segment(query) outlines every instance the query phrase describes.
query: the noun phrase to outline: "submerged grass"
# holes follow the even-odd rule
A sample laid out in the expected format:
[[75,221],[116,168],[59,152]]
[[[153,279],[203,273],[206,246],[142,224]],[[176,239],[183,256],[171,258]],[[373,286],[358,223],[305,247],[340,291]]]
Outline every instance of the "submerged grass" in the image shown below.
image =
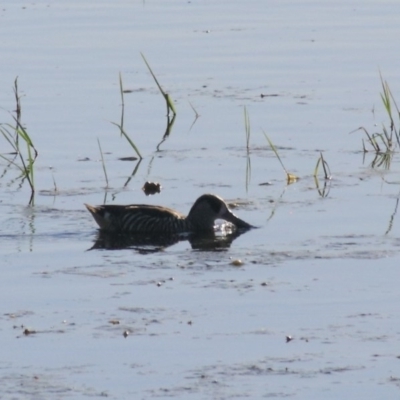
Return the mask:
[[143,53],[140,53],[153,78],[158,87],[166,102],[167,111],[167,115],[169,115],[170,111],[171,111],[173,115],[176,115],[176,111],[173,100],[172,99],[169,95],[169,94],[164,91],[161,86],[151,68]]

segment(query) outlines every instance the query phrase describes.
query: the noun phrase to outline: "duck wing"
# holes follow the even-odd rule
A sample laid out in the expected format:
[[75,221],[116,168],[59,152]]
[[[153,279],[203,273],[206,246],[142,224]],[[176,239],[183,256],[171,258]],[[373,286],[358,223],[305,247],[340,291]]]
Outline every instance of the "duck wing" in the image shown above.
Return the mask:
[[185,221],[185,216],[171,209],[165,207],[142,204],[126,205],[109,205],[93,206],[86,204],[85,205],[99,226],[102,231],[141,233],[152,233],[163,232],[167,233],[176,231],[176,226]]

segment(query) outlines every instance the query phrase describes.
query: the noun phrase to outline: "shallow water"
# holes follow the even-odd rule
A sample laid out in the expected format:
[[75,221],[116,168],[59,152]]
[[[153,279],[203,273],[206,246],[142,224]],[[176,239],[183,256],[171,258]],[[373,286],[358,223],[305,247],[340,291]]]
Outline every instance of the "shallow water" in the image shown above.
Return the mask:
[[[399,227],[397,212],[400,191],[398,154],[394,155],[389,169],[371,166],[375,155],[362,153],[362,132],[348,133],[362,125],[373,132],[388,122],[380,101],[379,69],[396,97],[400,92],[396,46],[399,28],[395,2],[276,2],[253,0],[247,3],[208,1],[65,2],[3,3],[0,15],[2,62],[0,106],[8,112],[15,109],[12,85],[17,74],[22,98],[22,119],[39,152],[35,173],[36,191],[34,208],[27,207],[30,193],[26,184],[19,188],[18,172],[1,161],[0,226],[2,281],[0,309],[0,333],[3,346],[0,368],[1,398],[76,398],[97,397],[124,398],[325,398],[397,398],[399,390],[398,355],[395,344],[399,339],[398,285]],[[200,194],[213,192],[238,205],[233,212],[258,228],[218,245],[181,241],[162,248],[92,249],[98,236],[95,224],[82,203],[159,203],[186,213]],[[118,76],[120,71],[126,89],[124,126],[145,157],[128,183],[137,163],[118,160],[133,153],[112,122],[120,122],[121,110]],[[139,53],[143,52],[161,83],[175,101],[178,114],[168,138],[160,144],[167,127],[165,104]],[[320,179],[318,191],[312,175],[321,150],[333,174],[326,186]],[[302,179],[287,187],[283,170],[262,133],[263,129],[274,142],[287,169]],[[251,175],[247,174],[243,105],[247,107],[251,123],[250,153]],[[141,189],[146,180],[162,183],[161,194],[146,197]],[[110,187],[106,190],[97,137],[103,149]],[[5,110],[1,122],[12,122]],[[189,101],[201,116],[196,120]]]

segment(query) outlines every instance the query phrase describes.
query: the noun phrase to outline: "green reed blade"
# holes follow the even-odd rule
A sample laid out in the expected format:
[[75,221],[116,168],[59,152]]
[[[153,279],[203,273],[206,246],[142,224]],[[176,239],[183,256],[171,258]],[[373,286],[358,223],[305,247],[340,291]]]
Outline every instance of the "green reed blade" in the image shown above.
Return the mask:
[[288,172],[285,167],[277,151],[277,150],[272,142],[263,130],[264,135],[266,138],[271,148],[275,154],[277,158],[280,163],[286,174],[288,174]]
[[110,187],[109,186],[109,183],[106,169],[105,164],[105,163],[101,146],[99,139],[97,138],[98,145],[101,157],[102,164],[103,170],[105,176],[106,184],[106,188]]
[[24,176],[25,174],[25,172],[23,168],[14,161],[8,158],[1,154],[0,153],[0,158],[4,159],[4,160],[12,165],[13,165],[19,169],[22,173],[21,176]]
[[170,109],[174,115],[176,114],[176,110],[172,99],[162,88],[151,68],[145,57],[142,52],[140,53],[153,78],[158,87],[166,102],[167,108],[167,115],[169,112]]
[[[29,204],[32,205],[34,201],[35,186],[34,185],[34,164],[37,157],[38,153],[27,131],[20,122],[21,112],[20,96],[18,92],[18,76],[15,80],[13,89],[16,102],[16,118],[13,114],[12,117],[16,124],[16,126],[12,126],[11,124],[0,124],[0,133],[12,147],[20,161],[20,165],[14,161],[2,155],[0,157],[12,165],[16,166],[21,172],[21,176],[17,178],[21,180],[20,185],[21,187],[26,178],[31,188],[31,194]],[[24,155],[21,149],[21,140],[26,144],[26,155]]]
[[165,98],[166,94],[159,83],[155,75],[152,70],[143,53],[140,53],[151,74],[158,87],[160,91]]
[[142,159],[143,158],[140,153],[138,148],[137,147],[124,130],[119,124],[112,122],[110,122],[114,125],[118,127],[122,135],[123,135],[134,150],[140,159]]
[[246,183],[245,181],[246,192],[248,192],[248,188],[251,180],[251,159],[249,153],[246,158],[247,158],[246,163]]
[[165,97],[167,105],[167,114],[169,108],[175,116],[176,115],[176,111],[174,103],[172,99],[169,94],[166,94]]
[[[16,129],[16,133],[24,140],[27,146],[28,160],[28,164],[27,171],[29,175],[29,176],[28,180],[30,184],[32,189],[34,190],[34,170],[33,166],[36,159],[38,155],[36,148],[35,148],[31,139],[27,132],[20,123],[16,120],[16,121],[18,125],[18,129]],[[22,156],[21,157],[21,162],[22,160],[24,167],[25,165]]]
[[382,101],[386,110],[386,111],[392,121],[392,114],[390,96],[391,93],[387,82],[386,81],[385,82],[380,72],[380,77],[382,89],[383,92],[380,95]]
[[[125,106],[124,99],[124,91],[123,87],[122,76],[120,72],[119,75],[119,83],[120,87],[121,103],[121,119],[120,126],[123,127],[124,125],[124,110]],[[122,136],[122,131],[121,134]]]
[[324,158],[322,152],[320,152],[320,156],[317,162],[314,172],[314,177],[316,177],[318,173],[319,164],[320,166],[321,164],[324,174],[324,179],[329,180],[327,179],[331,179],[331,175],[329,166],[325,159]]
[[295,175],[288,172],[285,167],[278,153],[276,148],[272,142],[269,138],[263,130],[264,135],[266,138],[271,148],[275,154],[285,172],[287,177],[287,183],[290,184],[295,182],[300,178]]
[[122,105],[124,105],[124,91],[123,87],[122,76],[121,72],[119,72],[119,80],[120,92]]
[[249,151],[249,147],[251,130],[249,114],[248,113],[247,108],[248,107],[244,106],[244,115],[245,127],[246,141],[246,145],[247,151]]

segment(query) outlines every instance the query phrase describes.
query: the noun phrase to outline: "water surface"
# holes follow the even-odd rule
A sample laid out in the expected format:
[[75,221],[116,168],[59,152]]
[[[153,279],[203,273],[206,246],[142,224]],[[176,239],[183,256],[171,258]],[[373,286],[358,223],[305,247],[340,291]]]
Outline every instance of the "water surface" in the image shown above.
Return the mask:
[[[3,2],[0,17],[2,63],[0,106],[4,109],[1,122],[13,122],[8,112],[15,109],[12,85],[17,75],[22,99],[22,119],[39,152],[35,172],[36,194],[34,207],[28,207],[29,189],[25,183],[19,188],[18,171],[1,161],[0,227],[2,278],[0,328],[3,347],[0,375],[2,398],[187,398],[191,399],[266,398],[397,398],[399,389],[398,358],[395,343],[399,340],[398,283],[399,227],[397,212],[400,191],[398,154],[394,154],[389,168],[371,166],[375,154],[362,155],[362,132],[348,134],[361,125],[374,133],[387,121],[380,99],[380,70],[398,99],[398,21],[395,1],[340,2],[198,1],[164,1],[40,2],[19,4]],[[159,203],[186,213],[197,197],[211,191],[236,204],[235,214],[260,228],[241,235],[223,248],[198,250],[184,240],[153,253],[134,247],[115,250],[92,249],[97,237],[96,225],[82,203]],[[118,159],[134,154],[111,122],[121,122],[120,73],[126,90],[124,127],[145,157],[128,183],[137,163]],[[167,129],[166,106],[139,53],[143,51],[161,84],[173,97],[178,113],[168,138],[160,144]],[[317,188],[312,175],[321,151],[329,165],[333,178]],[[261,131],[273,140],[287,169],[302,179],[287,187],[284,172]],[[162,184],[161,194],[146,197],[141,189],[146,180]],[[251,124],[249,157],[246,148],[243,109],[246,105]],[[96,139],[100,139],[110,184],[107,190]],[[190,103],[201,116],[196,120]],[[2,154],[10,150],[3,140]]]

